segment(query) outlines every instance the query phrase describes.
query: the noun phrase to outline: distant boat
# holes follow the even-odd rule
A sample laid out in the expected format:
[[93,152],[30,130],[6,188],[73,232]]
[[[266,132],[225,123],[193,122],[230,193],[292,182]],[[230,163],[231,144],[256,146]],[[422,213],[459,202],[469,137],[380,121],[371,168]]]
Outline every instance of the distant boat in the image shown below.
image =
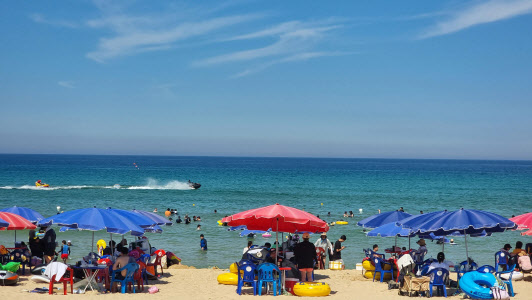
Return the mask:
[[201,185],[200,183],[193,182],[192,183],[189,179],[188,184],[192,189],[198,189],[202,186]]

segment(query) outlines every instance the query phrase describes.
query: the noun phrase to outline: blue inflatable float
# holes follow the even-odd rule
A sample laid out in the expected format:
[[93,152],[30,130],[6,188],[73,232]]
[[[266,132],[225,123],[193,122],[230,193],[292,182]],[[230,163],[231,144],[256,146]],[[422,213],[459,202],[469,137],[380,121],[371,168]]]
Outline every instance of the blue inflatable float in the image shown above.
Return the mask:
[[472,271],[464,274],[461,278],[459,282],[460,289],[467,295],[474,299],[493,299],[493,297],[490,288],[496,285],[497,281],[494,275],[490,273],[484,273],[476,271]]

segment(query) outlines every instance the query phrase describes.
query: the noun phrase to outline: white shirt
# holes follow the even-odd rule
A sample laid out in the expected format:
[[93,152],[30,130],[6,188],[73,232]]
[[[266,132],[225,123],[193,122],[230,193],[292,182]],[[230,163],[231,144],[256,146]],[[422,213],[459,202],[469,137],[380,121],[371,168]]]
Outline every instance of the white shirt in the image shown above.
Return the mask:
[[323,248],[325,251],[325,253],[330,252],[331,256],[333,253],[333,247],[329,239],[322,240],[320,237],[314,244],[316,248],[319,247]]
[[450,272],[450,266],[454,264],[453,263],[447,260],[445,260],[441,263],[437,262],[437,261],[432,263],[429,267],[428,270],[428,272],[432,271],[434,269],[439,268],[443,268]]

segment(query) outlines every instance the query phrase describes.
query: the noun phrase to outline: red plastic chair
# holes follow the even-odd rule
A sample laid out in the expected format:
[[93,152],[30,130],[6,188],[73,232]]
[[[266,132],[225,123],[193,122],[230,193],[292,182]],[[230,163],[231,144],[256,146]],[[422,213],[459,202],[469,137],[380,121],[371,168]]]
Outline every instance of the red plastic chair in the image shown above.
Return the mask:
[[[70,272],[70,274],[69,278],[66,278],[64,275],[61,279],[57,280],[57,282],[63,282],[63,285],[64,295],[67,295],[67,283],[70,283],[71,289],[71,294],[73,294],[73,269],[69,268],[66,269],[65,276],[67,272]],[[50,280],[49,289],[49,294],[53,294],[53,286],[56,281],[55,278],[57,276],[55,275],[54,274]]]
[[157,272],[157,266],[160,266],[161,270],[161,274],[165,274],[164,273],[162,265],[162,261],[161,261],[163,256],[166,255],[164,251],[159,250],[154,253],[156,255],[156,259],[154,263],[153,263],[156,274]]
[[[139,265],[139,269],[137,271],[134,275],[134,279],[137,283],[137,288],[142,291],[144,291],[144,280],[143,271],[144,273],[146,269],[146,265],[144,262],[140,261],[138,261],[137,264]],[[142,290],[141,288],[142,285]]]
[[316,253],[318,265],[318,269],[325,269],[324,263],[325,265],[325,260],[323,255],[325,252],[324,248],[320,247],[317,247],[316,249]]

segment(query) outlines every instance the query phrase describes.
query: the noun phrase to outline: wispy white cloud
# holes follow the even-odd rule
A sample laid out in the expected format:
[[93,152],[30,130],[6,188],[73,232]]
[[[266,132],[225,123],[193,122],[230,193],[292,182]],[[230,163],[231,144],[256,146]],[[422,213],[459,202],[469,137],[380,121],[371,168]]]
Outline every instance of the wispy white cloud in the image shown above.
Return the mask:
[[70,81],[60,81],[59,80],[58,85],[63,87],[72,89],[75,88],[74,82]]
[[29,18],[33,21],[37,23],[47,24],[50,25],[59,27],[76,28],[80,26],[77,23],[69,21],[61,20],[52,20],[47,18],[41,14],[35,13],[29,15]]
[[342,27],[342,24],[321,24],[307,23],[296,21],[291,21],[274,26],[270,28],[243,35],[236,36],[227,40],[241,40],[254,39],[266,37],[274,37],[276,40],[272,43],[264,47],[230,53],[212,57],[193,63],[194,66],[208,66],[225,63],[257,60],[258,59],[279,56],[286,57],[304,53],[312,52],[315,47],[326,38],[326,33],[332,30]]
[[117,57],[145,52],[166,50],[176,46],[179,42],[183,43],[187,40],[212,34],[225,28],[260,18],[262,16],[257,14],[233,15],[218,17],[213,17],[201,15],[201,20],[195,20],[182,12],[167,12],[156,15],[130,15],[123,13],[121,9],[106,1],[98,1],[97,5],[102,12],[102,17],[88,21],[86,25],[92,28],[111,30],[113,36],[99,39],[97,50],[87,53],[87,57],[96,61],[101,62]]
[[348,55],[354,54],[357,52],[301,52],[303,53],[298,53],[281,59],[273,60],[245,70],[233,76],[235,78],[244,77],[264,70],[275,65],[292,62],[304,61],[320,57]]
[[454,33],[477,25],[494,22],[503,20],[518,16],[532,13],[532,0],[493,0],[485,2],[476,2],[477,4],[467,7],[462,10],[452,13],[450,18],[440,22],[417,37],[422,39]]

